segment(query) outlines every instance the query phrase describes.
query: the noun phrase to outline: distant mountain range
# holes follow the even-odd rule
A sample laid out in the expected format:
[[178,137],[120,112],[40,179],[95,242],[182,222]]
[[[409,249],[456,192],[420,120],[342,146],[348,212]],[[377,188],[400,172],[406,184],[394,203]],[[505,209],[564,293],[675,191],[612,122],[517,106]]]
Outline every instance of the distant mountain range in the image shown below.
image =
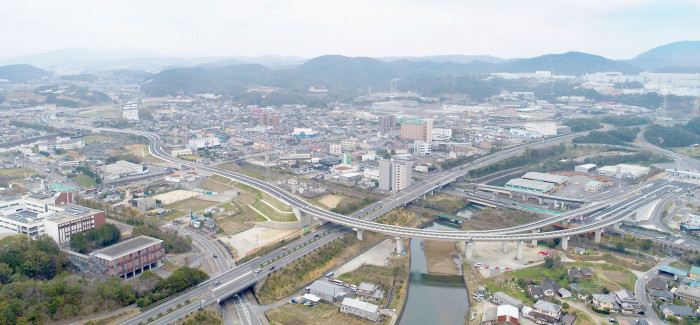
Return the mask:
[[[207,92],[226,93],[236,93],[249,86],[260,85],[302,90],[312,86],[345,91],[365,91],[369,88],[376,89],[387,89],[390,81],[396,79],[401,89],[426,90],[435,85],[455,84],[455,80],[476,80],[485,73],[550,71],[558,75],[583,75],[589,73],[612,71],[633,75],[642,71],[691,72],[700,72],[700,41],[684,41],[657,47],[629,60],[617,61],[595,55],[578,52],[571,52],[520,59],[504,59],[488,56],[451,55],[418,57],[390,57],[376,58],[327,55],[311,59],[270,55],[258,57],[210,57],[189,59],[173,57],[165,58],[147,52],[131,50],[104,51],[99,52],[82,49],[70,49],[6,60],[11,63],[22,62],[29,63],[42,67],[52,67],[62,75],[74,68],[78,73],[104,70],[126,72],[134,76],[134,80],[145,80],[142,89],[151,95],[170,95],[182,92],[188,94]],[[0,68],[0,78],[15,81],[24,81],[50,75],[51,72],[27,65],[12,65]]]
[[314,58],[293,69],[285,69],[273,70],[261,65],[242,64],[224,67],[215,66],[208,69],[204,66],[195,68],[182,68],[170,69],[154,75],[141,89],[147,93],[154,95],[168,95],[180,92],[188,94],[200,92],[234,93],[250,85],[261,85],[281,87],[296,90],[303,90],[311,86],[318,87],[325,87],[331,90],[360,91],[370,89],[386,89],[392,79],[400,79],[401,88],[426,89],[430,83],[451,78],[474,78],[484,73],[501,72],[532,72],[540,70],[549,70],[556,74],[579,75],[587,73],[609,71],[620,71],[624,73],[639,73],[641,69],[628,63],[609,60],[599,56],[575,52],[570,52],[562,54],[542,56],[529,59],[508,60],[503,63],[492,63],[477,61],[466,63],[419,61],[405,59],[388,62],[372,58],[329,55]]

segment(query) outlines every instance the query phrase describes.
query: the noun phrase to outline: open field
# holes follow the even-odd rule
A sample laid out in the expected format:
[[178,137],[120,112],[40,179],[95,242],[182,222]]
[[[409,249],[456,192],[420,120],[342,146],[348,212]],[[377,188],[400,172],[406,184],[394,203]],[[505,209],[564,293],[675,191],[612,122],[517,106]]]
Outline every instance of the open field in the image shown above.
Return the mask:
[[700,147],[676,147],[670,149],[673,150],[673,151],[683,155],[691,157],[695,157],[700,156]]
[[290,206],[270,195],[247,185],[232,181],[228,178],[217,175],[213,175],[208,179],[204,181],[202,188],[210,190],[222,191],[236,189],[242,192],[235,200],[238,204],[242,205],[243,210],[250,220],[263,221],[293,222],[297,220]]
[[289,303],[267,312],[271,324],[276,325],[354,325],[367,325],[369,322],[356,317],[340,313],[339,308],[328,304],[322,303],[312,307],[308,307],[301,304],[295,304]]
[[332,209],[336,207],[341,201],[343,197],[341,196],[331,194],[327,194],[320,197],[316,199],[316,202],[320,204],[324,207],[328,209]]
[[26,184],[25,183],[24,179],[32,176],[38,174],[38,173],[28,169],[20,167],[18,168],[0,169],[0,181],[8,185],[14,183]]
[[213,176],[205,180],[199,187],[205,190],[216,192],[222,192],[231,190],[235,190],[235,188],[225,184],[227,183],[222,183],[212,178],[217,175],[213,175]]
[[293,234],[297,233],[300,229],[274,229],[257,226],[238,234],[218,238],[222,241],[229,244],[237,250],[240,258],[260,248],[285,238]]
[[129,145],[124,146],[128,153],[132,154],[137,157],[142,158],[144,161],[154,163],[160,163],[164,162],[164,161],[151,155],[148,150],[148,146],[144,144],[135,144]]
[[176,210],[176,212],[168,215],[166,217],[169,221],[189,214],[190,211],[195,212],[199,210],[204,209],[211,206],[216,204],[216,202],[203,200],[195,198],[191,198],[166,206],[166,208],[171,208]]
[[81,173],[76,176],[77,177],[72,178],[72,180],[83,186],[87,188],[94,188],[97,184],[94,179],[86,175]]

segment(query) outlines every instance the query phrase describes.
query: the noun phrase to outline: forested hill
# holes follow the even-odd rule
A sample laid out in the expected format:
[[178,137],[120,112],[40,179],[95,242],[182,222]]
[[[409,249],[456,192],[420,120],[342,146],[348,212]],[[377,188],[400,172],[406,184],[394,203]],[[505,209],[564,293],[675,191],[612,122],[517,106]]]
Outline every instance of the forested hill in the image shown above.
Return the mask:
[[253,64],[243,64],[221,67],[177,68],[164,71],[155,75],[143,85],[142,90],[150,95],[160,96],[165,95],[207,93],[230,94],[238,92],[250,85],[273,86],[299,91],[304,90],[312,86],[354,92],[365,92],[370,88],[380,90],[388,88],[392,80],[398,80],[398,88],[404,90],[416,90],[429,89],[442,83],[456,84],[456,79],[478,81],[483,73],[504,72],[532,72],[542,70],[551,71],[555,74],[574,75],[607,71],[620,71],[624,73],[639,73],[641,69],[631,64],[607,59],[603,57],[577,52],[547,55],[532,58],[511,60],[501,63],[490,63],[479,61],[473,61],[466,63],[419,61],[405,59],[390,62],[364,57],[348,57],[336,55],[328,55],[314,58],[293,69],[272,70],[261,65]]

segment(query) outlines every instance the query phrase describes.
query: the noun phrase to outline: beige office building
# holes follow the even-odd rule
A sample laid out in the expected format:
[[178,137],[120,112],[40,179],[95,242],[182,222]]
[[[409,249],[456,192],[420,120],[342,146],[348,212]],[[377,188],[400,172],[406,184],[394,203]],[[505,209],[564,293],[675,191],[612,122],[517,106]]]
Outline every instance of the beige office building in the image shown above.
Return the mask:
[[426,120],[416,119],[417,120],[406,121],[401,124],[400,136],[405,139],[420,140],[428,143],[432,142],[433,120],[427,119]]

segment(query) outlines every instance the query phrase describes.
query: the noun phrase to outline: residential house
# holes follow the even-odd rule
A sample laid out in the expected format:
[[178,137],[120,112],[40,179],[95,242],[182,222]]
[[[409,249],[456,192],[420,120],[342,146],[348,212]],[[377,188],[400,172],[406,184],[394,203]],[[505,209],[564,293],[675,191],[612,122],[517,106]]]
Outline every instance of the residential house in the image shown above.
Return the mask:
[[529,285],[527,286],[529,294],[533,299],[534,300],[538,300],[544,297],[544,292],[541,286],[531,285]]
[[547,277],[546,276],[543,280],[543,281],[541,286],[543,290],[546,297],[552,297],[559,292],[559,290],[563,288],[562,286],[551,279]]
[[663,305],[659,308],[666,318],[670,315],[676,317],[693,317],[697,316],[693,307],[689,306],[669,305]]
[[583,275],[579,269],[577,268],[572,268],[568,270],[568,276],[570,281],[581,281],[583,277]]
[[666,290],[668,289],[667,285],[667,281],[662,278],[658,277],[655,277],[650,280],[649,285],[650,285],[650,289],[662,290]]
[[624,289],[614,293],[616,300],[621,312],[627,314],[643,314],[646,312],[646,308],[642,304],[638,302],[634,294],[628,290]]
[[530,313],[535,319],[545,321],[549,324],[553,324],[560,320],[561,316],[561,312],[562,306],[545,300],[538,300],[533,307],[533,309]]
[[693,287],[684,284],[679,286],[677,290],[674,292],[674,296],[675,296],[682,301],[690,304],[699,305],[700,303],[700,287]]
[[618,306],[617,305],[617,300],[613,294],[592,294],[592,303],[595,308],[600,310],[609,311],[617,311]]
[[585,268],[580,268],[580,272],[581,272],[583,276],[583,280],[589,280],[595,278],[595,272],[593,272],[590,268],[584,267]]
[[384,291],[380,289],[379,285],[363,282],[358,286],[356,294],[359,299],[365,301],[380,301],[384,295]]
[[665,302],[668,302],[673,300],[674,299],[674,295],[670,292],[666,290],[650,289],[649,290],[649,299],[652,301],[659,299]]

